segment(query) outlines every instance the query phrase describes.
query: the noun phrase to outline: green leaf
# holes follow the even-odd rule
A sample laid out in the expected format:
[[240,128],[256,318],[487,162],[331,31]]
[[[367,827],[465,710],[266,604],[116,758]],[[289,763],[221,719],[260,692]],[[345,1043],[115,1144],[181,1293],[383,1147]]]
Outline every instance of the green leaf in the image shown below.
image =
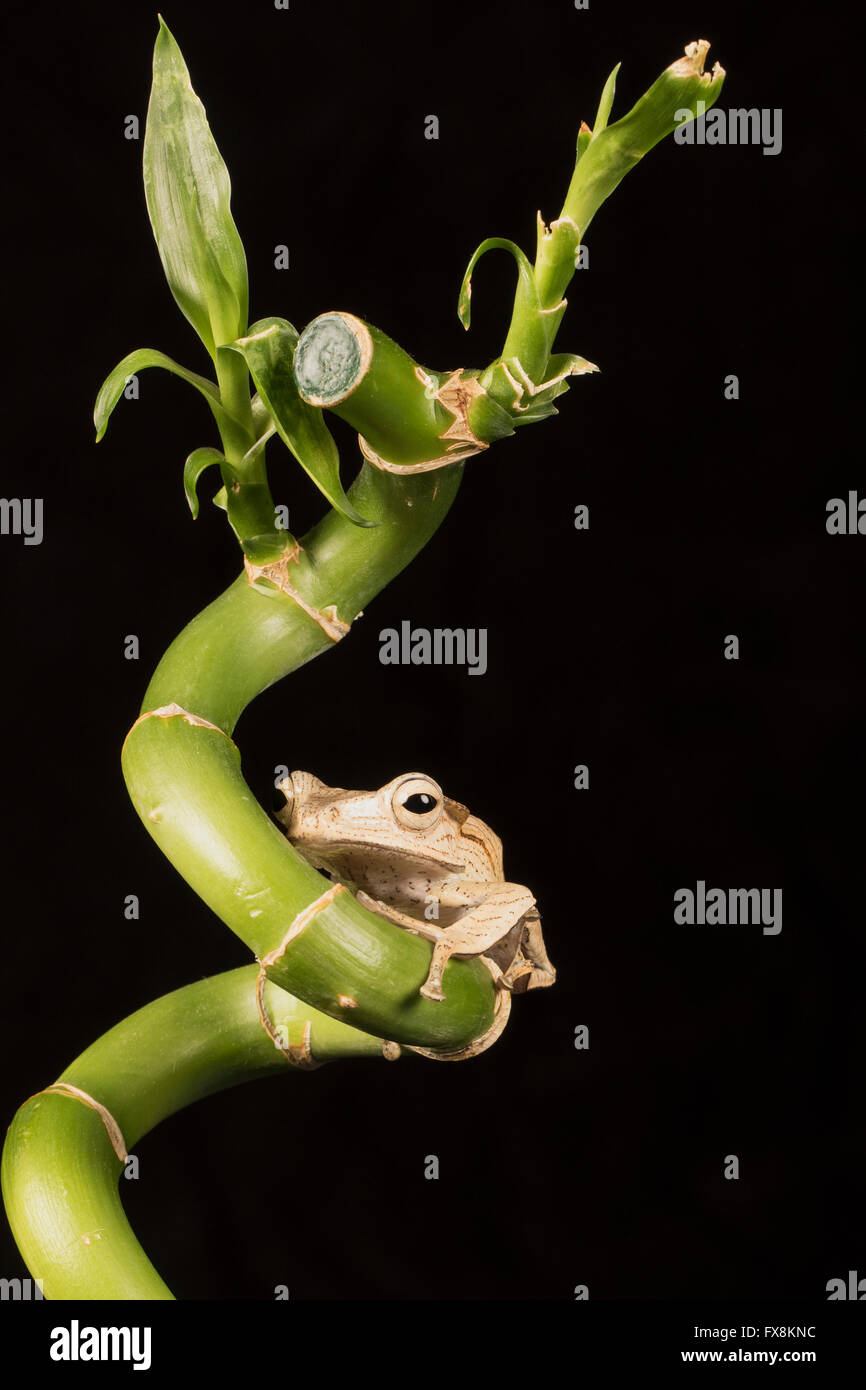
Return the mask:
[[[544,369],[549,351],[551,323],[544,315],[532,266],[519,246],[506,238],[489,238],[478,247],[470,260],[461,288],[458,306],[458,315],[464,327],[468,329],[470,322],[471,279],[474,268],[481,256],[491,249],[504,249],[511,253],[518,265],[518,280],[511,323],[502,354],[502,359],[518,358],[528,376],[533,379]],[[482,384],[487,385],[487,379],[482,377]]]
[[[559,385],[569,376],[598,372],[598,366],[579,355],[566,353],[552,354],[549,359],[545,373],[545,380],[551,382],[555,385]],[[541,391],[546,389],[542,383]],[[560,388],[567,389],[567,385]]]
[[471,322],[471,280],[474,269],[481,256],[491,249],[504,249],[510,252],[517,263],[519,275],[518,296],[522,295],[530,304],[537,302],[537,294],[531,265],[519,246],[509,239],[492,237],[481,243],[472,256],[466,270],[460,290],[458,305],[458,316],[463,327],[468,330]]
[[299,337],[293,326],[283,319],[273,317],[258,321],[248,335],[223,346],[243,355],[260,397],[271,416],[280,437],[333,507],[350,521],[359,526],[372,526],[377,524],[364,518],[355,510],[344,491],[340,480],[338,451],[319,408],[310,406],[300,398],[292,371],[292,357]]
[[596,211],[624,177],[648,151],[686,119],[693,119],[700,100],[708,110],[720,93],[726,73],[717,63],[710,74],[702,71],[709,44],[706,40],[699,40],[686,46],[684,56],[669,66],[627,114],[612,125],[607,125],[616,69],[607,80],[595,123],[603,122],[602,128],[596,130],[577,163],[562,213],[571,217],[584,235]]
[[515,426],[540,420],[555,412],[549,406],[554,399],[569,389],[566,377],[599,371],[596,365],[575,354],[555,354],[549,357],[542,380],[536,383],[529,378],[518,359],[501,358],[483,373],[480,380],[490,395],[508,411]]
[[516,427],[539,422],[559,413],[557,407],[551,402],[544,402],[533,406],[525,412],[515,416],[514,423]]
[[[273,433],[274,427],[270,414],[259,395],[255,392],[251,401],[251,410],[255,435],[257,442],[266,432]],[[254,325],[247,331],[247,336],[258,331],[258,325]]]
[[161,17],[153,58],[153,80],[144,141],[144,184],[148,211],[168,284],[176,301],[212,355],[216,347],[246,332],[248,305],[248,283],[245,251],[230,212],[230,182],[228,172],[209,128],[204,107],[191,86],[189,73],[177,44]]
[[100,387],[94,410],[94,423],[97,430],[96,443],[102,439],[107,428],[108,421],[131,376],[148,367],[160,367],[173,373],[197,388],[208,402],[220,430],[232,428],[232,421],[221,404],[217,386],[206,378],[186,369],[165,354],[155,349],[143,348],[132,352],[119,362]]
[[[470,402],[467,416],[470,427],[475,435],[486,443],[491,443],[514,434],[514,426],[511,414],[491,396],[486,393],[475,397]],[[473,378],[478,379],[481,375],[480,370],[464,373],[464,379]]]
[[183,477],[184,490],[193,519],[197,518],[199,510],[199,505],[197,493],[197,483],[201,475],[208,467],[225,462],[224,454],[213,448],[205,447],[194,450],[188,457],[185,463]]
[[614,98],[617,74],[622,63],[617,63],[605,83],[592,131],[592,139],[596,138],[607,126]]
[[598,372],[599,368],[595,364],[576,354],[560,353],[551,355],[548,361],[542,381],[530,392],[523,397],[522,404],[528,408],[515,417],[515,423],[524,422],[529,418],[534,419],[546,418],[546,414],[557,412],[545,409],[555,399],[569,389],[568,377]]

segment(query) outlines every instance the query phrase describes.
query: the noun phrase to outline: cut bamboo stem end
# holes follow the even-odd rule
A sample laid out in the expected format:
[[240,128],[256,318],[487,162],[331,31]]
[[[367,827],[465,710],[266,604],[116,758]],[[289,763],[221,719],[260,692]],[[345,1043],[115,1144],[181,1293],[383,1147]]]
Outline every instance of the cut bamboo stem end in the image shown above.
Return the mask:
[[369,330],[363,321],[348,313],[329,312],[312,321],[301,335],[295,351],[293,367],[299,394],[308,404],[319,407],[333,407],[347,398],[359,385],[369,371],[373,358],[373,341]]
[[313,320],[300,335],[293,359],[294,376],[301,398],[311,406],[326,407],[352,425],[362,438],[365,455],[376,467],[404,472],[439,467],[460,461],[486,447],[490,441],[476,433],[469,421],[470,406],[484,391],[474,374],[462,368],[441,375],[423,368],[382,331],[347,313],[333,310]]

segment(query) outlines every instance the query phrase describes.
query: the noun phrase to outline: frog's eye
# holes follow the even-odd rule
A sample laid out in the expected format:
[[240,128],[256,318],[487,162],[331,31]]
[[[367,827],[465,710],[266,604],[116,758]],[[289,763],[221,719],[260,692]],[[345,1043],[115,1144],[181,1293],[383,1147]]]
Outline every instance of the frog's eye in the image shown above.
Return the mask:
[[406,828],[419,830],[434,827],[441,818],[444,801],[443,795],[439,786],[428,777],[413,775],[404,779],[396,786],[392,795],[392,809],[398,823]]

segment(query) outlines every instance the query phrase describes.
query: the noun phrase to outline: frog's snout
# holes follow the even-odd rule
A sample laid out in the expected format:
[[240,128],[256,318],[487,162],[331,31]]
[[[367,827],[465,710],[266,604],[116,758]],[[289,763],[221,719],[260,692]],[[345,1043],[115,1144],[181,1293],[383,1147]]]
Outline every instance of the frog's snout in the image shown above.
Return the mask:
[[300,812],[302,808],[315,804],[317,798],[330,791],[318,778],[307,772],[296,770],[276,784],[278,790],[282,791],[286,799],[285,805],[275,812],[275,816],[288,833],[294,816]]
[[281,792],[285,798],[285,803],[274,812],[275,819],[288,831],[292,818],[296,797],[292,774],[276,782],[276,789]]

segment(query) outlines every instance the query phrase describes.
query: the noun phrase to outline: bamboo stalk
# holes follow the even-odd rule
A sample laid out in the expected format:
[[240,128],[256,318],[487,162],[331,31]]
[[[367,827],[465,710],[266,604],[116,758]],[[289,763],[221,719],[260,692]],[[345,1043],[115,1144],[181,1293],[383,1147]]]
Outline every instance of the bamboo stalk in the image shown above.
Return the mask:
[[[515,256],[520,277],[504,353],[484,371],[429,372],[379,330],[345,313],[320,316],[299,336],[286,320],[263,320],[247,332],[247,262],[229,210],[229,180],[178,47],[161,20],[144,155],[149,212],[171,291],[214,359],[216,385],[151,349],[140,349],[120,362],[101,390],[94,418],[100,438],[132,364],[166,367],[204,392],[222,436],[223,450],[194,450],[183,473],[193,514],[201,469],[219,462],[223,483],[221,502],[246,555],[244,573],[179,635],[157,667],[122,754],[129,795],[146,827],[183,877],[258,957],[259,965],[201,982],[148,1005],[99,1039],[50,1087],[24,1103],[13,1121],[2,1157],[3,1194],[16,1238],[31,1271],[51,1298],[171,1298],[127,1224],[116,1187],[126,1149],[167,1115],[205,1094],[287,1065],[394,1051],[398,1042],[432,1057],[464,1057],[495,1040],[508,1015],[481,960],[449,961],[444,1002],[419,995],[430,964],[430,945],[371,912],[308,865],[258,806],[243,778],[232,729],[251,699],[274,682],[343,639],[364,607],[427,543],[455,500],[463,458],[553,410],[568,375],[595,369],[581,357],[551,353],[577,246],[597,208],[632,166],[682,117],[716,100],[724,73],[703,74],[706,41],[692,43],[623,120],[608,128],[616,69],[607,81],[593,130],[581,128],[576,166],[560,219],[539,231],[535,267],[513,243],[491,237],[473,256],[461,291],[460,318],[468,328],[471,268],[487,249],[504,246]],[[275,532],[263,447],[275,429],[334,507],[300,544]],[[335,450],[320,415],[325,406],[358,427],[366,463],[345,501]],[[247,367],[259,390],[249,401]]]
[[[487,1032],[493,1020],[494,992],[491,975],[480,960],[450,962],[445,1001],[433,1002],[419,995],[430,964],[431,945],[365,909],[347,892],[330,897],[331,882],[309,866],[260,808],[242,778],[239,753],[229,736],[243,708],[259,691],[336,643],[310,612],[336,609],[330,621],[349,625],[367,601],[396,575],[429,538],[446,513],[459,486],[459,467],[403,479],[365,466],[350,495],[355,505],[379,525],[360,529],[333,512],[304,539],[300,552],[284,566],[292,589],[307,607],[269,582],[260,590],[246,573],[181,633],[161,661],[144,697],[142,713],[125,742],[122,761],[130,796],[149,833],[194,890],[267,966],[270,978],[323,1012],[345,1018],[344,997],[353,999],[352,1022],[360,1029],[404,1043],[452,1051]],[[298,920],[320,901],[321,907],[305,921]]]
[[[272,984],[265,985],[263,1002],[270,1031],[264,1026],[257,1002],[258,967],[251,965],[194,983],[151,1002],[111,1029],[67,1067],[55,1084],[74,1088],[102,1106],[121,1134],[121,1152],[132,1152],[142,1138],[164,1119],[205,1096],[261,1076],[299,1071],[288,1058],[308,1055],[313,1065],[339,1059],[383,1056],[383,1041],[317,1012]],[[14,1116],[3,1151],[2,1189],[9,1221],[21,1254],[48,1299],[172,1299],[172,1294],[140,1246],[123,1210],[117,1182],[126,1164],[113,1145],[104,1117],[75,1093],[48,1089],[28,1099]]]

